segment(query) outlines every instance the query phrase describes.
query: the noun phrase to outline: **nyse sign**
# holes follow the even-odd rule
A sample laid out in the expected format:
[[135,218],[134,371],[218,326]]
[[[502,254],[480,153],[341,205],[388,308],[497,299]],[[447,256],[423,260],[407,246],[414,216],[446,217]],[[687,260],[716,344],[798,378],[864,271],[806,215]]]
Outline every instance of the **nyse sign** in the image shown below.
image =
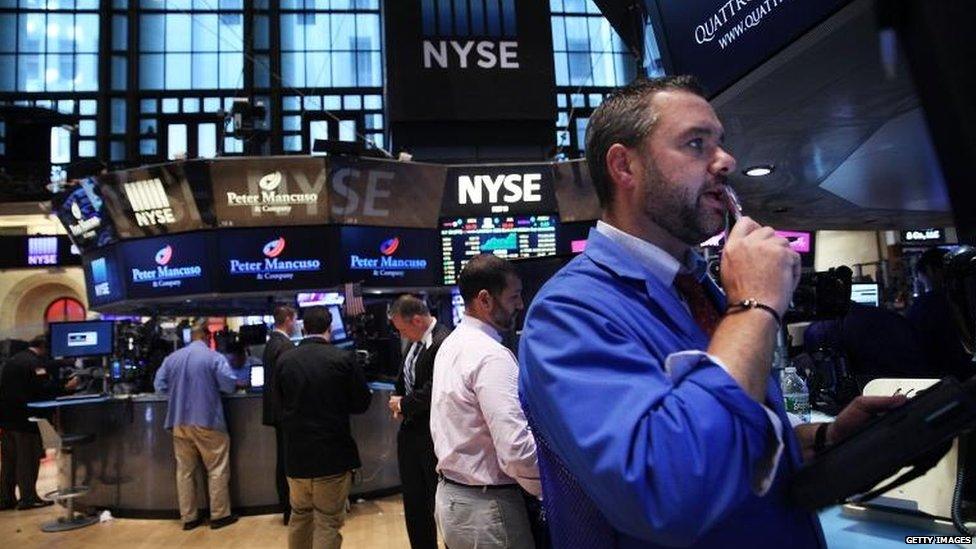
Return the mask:
[[507,212],[510,208],[506,205],[521,202],[542,202],[541,191],[542,173],[528,173],[526,174],[500,174],[493,177],[489,175],[459,176],[457,181],[459,204],[484,204],[486,198],[492,213],[500,213]]
[[453,68],[466,69],[470,67],[477,67],[483,69],[520,69],[517,54],[518,43],[514,41],[492,41],[424,40],[422,45],[423,51],[423,65],[426,70],[435,67],[444,69]]
[[389,217],[392,204],[391,195],[391,183],[396,176],[392,171],[370,170],[364,174],[362,170],[354,168],[343,168],[333,173],[332,190],[342,199],[332,205],[332,214],[336,216],[355,216],[358,212],[367,217]]
[[328,160],[328,204],[331,223],[412,228],[432,227],[436,226],[445,189],[447,170],[446,166],[411,162],[395,162],[379,160],[333,157]]
[[482,216],[492,214],[551,214],[558,211],[554,189],[552,164],[508,164],[510,165],[458,167],[449,168],[442,210],[443,216]]

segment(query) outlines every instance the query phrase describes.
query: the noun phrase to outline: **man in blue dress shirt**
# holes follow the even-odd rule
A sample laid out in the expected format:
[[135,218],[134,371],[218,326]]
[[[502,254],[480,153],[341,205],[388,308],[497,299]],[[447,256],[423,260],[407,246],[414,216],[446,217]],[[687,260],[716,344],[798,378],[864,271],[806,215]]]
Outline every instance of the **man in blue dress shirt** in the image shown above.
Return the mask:
[[194,325],[190,344],[166,357],[156,374],[154,382],[155,391],[169,395],[165,428],[172,431],[177,468],[176,476],[179,505],[184,530],[190,530],[202,524],[203,519],[199,517],[194,474],[201,458],[207,471],[210,500],[210,523],[212,530],[237,522],[237,517],[231,514],[229,495],[229,479],[230,475],[229,452],[230,443],[220,393],[233,393],[237,380],[225,357],[207,347],[209,332],[205,320]]
[[[737,163],[722,147],[724,128],[690,76],[637,81],[606,100],[589,119],[586,148],[590,172],[605,213],[590,234],[586,250],[545,285],[529,309],[520,346],[520,397],[535,435],[550,533],[555,547],[823,547],[824,539],[817,517],[786,503],[786,481],[812,451],[819,425],[799,425],[794,433],[783,407],[781,392],[770,372],[774,336],[800,276],[800,258],[773,230],[744,217],[732,229],[723,253],[721,273],[725,297],[706,275],[704,262],[692,248],[722,229],[725,215],[724,184]],[[857,400],[819,437],[829,443],[842,438],[874,412],[900,401]]]

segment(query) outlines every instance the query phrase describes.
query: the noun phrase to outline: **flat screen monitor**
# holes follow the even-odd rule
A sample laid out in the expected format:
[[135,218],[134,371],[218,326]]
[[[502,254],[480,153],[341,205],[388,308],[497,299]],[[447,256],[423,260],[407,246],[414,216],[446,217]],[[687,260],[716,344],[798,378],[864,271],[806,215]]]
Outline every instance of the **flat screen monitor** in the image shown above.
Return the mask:
[[95,357],[112,355],[114,348],[114,323],[110,321],[84,321],[82,322],[59,322],[50,324],[50,343],[51,355],[56,358]]
[[876,283],[853,283],[851,291],[851,300],[857,303],[876,307],[880,305],[880,296],[879,285]]
[[[522,298],[527,311],[535,297],[545,283],[570,262],[575,257],[569,253],[556,256],[541,258],[520,259],[512,262],[519,274],[522,284]],[[522,314],[518,318],[517,329],[520,329],[526,315]]]
[[150,299],[160,297],[209,293],[212,289],[209,257],[210,253],[207,233],[189,234],[141,239],[121,243],[120,249],[129,299]]
[[332,342],[339,342],[347,340],[348,336],[342,315],[342,309],[337,305],[328,305],[328,309],[331,314],[331,338]]
[[53,209],[73,241],[81,250],[86,251],[107,245],[116,241],[117,239],[112,221],[105,209],[98,182],[92,178],[87,178],[80,181],[78,185],[71,191],[55,195],[52,199]]
[[557,233],[557,250],[559,254],[577,254],[585,251],[587,241],[590,230],[596,225],[596,221],[588,221],[584,222],[561,223],[558,228]]
[[462,297],[456,287],[452,292],[452,318],[453,326],[457,327],[461,321],[463,317],[465,309],[465,305]]
[[[808,232],[776,230],[774,234],[788,240],[792,249],[799,254],[810,254],[813,250],[813,234]],[[699,244],[700,247],[709,247],[724,246],[726,233],[722,232]]]
[[332,259],[329,247],[329,230],[322,228],[293,228],[243,229],[221,231],[217,233],[217,272],[221,290],[228,293],[261,292],[326,287],[334,284],[330,276]]
[[341,305],[345,302],[342,294],[338,292],[307,292],[305,293],[298,293],[296,300],[299,308],[315,306]]
[[242,325],[239,329],[239,340],[245,345],[262,345],[266,343],[268,334],[268,326],[263,323],[258,324],[252,324]]
[[552,256],[558,254],[556,233],[558,224],[558,217],[553,215],[521,215],[519,216],[501,216],[477,218],[452,218],[441,220],[441,242],[443,261],[444,284],[451,285],[456,284],[458,275],[468,260],[483,253],[490,253],[506,259]]
[[439,285],[441,280],[437,235],[436,230],[380,227],[347,226],[340,229],[340,277],[342,282],[361,282],[368,286],[381,287],[426,287]]
[[788,240],[792,249],[799,254],[809,254],[812,250],[813,246],[812,241],[812,234],[808,232],[777,230],[775,234]]
[[264,386],[265,377],[264,374],[264,366],[252,366],[250,370],[250,385],[252,389],[261,388]]

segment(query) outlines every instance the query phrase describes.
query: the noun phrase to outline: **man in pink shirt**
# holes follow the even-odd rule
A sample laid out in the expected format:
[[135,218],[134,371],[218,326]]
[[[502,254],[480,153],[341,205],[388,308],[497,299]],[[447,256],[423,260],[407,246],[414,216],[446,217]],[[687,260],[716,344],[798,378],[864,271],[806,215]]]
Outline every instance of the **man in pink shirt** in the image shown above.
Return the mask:
[[447,546],[453,549],[478,548],[534,548],[528,515],[519,487],[537,497],[541,492],[535,444],[517,397],[518,367],[514,354],[502,344],[502,333],[513,328],[517,316],[523,308],[520,279],[510,263],[492,255],[481,255],[468,262],[459,275],[459,289],[465,304],[465,315],[456,330],[444,340],[435,360],[430,423],[440,478],[436,494],[435,515]]

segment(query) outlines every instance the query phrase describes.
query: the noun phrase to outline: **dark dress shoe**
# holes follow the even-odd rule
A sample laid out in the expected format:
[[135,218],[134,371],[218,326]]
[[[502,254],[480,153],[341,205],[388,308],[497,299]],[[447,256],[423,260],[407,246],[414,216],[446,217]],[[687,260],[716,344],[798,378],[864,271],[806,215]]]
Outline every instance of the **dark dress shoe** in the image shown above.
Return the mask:
[[28,510],[50,506],[55,503],[52,501],[47,501],[37,499],[39,500],[23,500],[18,503],[16,507],[19,510]]
[[3,511],[16,509],[16,503],[8,503],[4,502],[6,503],[0,503],[0,511]]
[[223,518],[211,521],[210,526],[211,529],[219,529],[232,524],[238,521],[239,517],[236,515],[231,514]]
[[204,519],[201,517],[189,522],[183,523],[182,528],[185,532],[186,531],[192,530],[204,524]]

